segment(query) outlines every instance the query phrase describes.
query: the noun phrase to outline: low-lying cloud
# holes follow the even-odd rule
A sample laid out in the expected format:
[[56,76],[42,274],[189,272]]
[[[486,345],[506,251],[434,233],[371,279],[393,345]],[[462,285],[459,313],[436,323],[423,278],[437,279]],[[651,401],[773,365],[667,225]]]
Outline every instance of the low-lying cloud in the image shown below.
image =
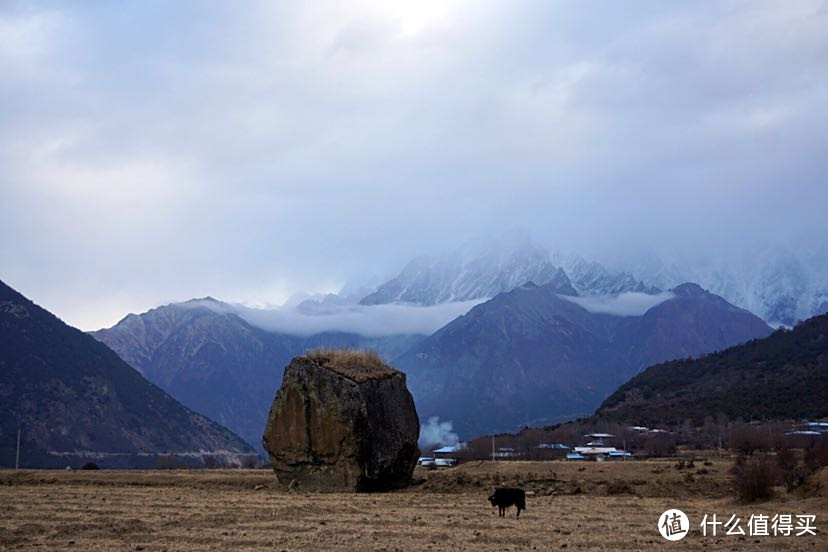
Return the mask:
[[485,300],[486,299],[448,303],[432,306],[420,306],[397,304],[373,305],[351,305],[328,309],[325,313],[304,313],[291,308],[269,309],[259,309],[238,305],[230,305],[208,301],[188,302],[194,306],[203,305],[217,310],[234,312],[253,325],[269,331],[300,336],[307,336],[329,331],[337,331],[355,333],[368,337],[374,337],[404,334],[418,334],[429,335]]
[[638,292],[626,292],[612,296],[584,296],[580,297],[560,296],[563,298],[577,304],[590,312],[622,316],[641,316],[651,308],[674,297],[672,292],[667,291],[657,294],[649,294]]

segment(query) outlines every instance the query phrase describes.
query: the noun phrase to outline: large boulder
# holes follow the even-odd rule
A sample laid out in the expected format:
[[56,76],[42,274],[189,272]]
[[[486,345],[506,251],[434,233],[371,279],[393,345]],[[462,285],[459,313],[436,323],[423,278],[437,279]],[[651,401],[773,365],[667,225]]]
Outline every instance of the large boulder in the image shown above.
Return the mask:
[[282,384],[272,404],[263,438],[264,448],[268,451],[273,468],[282,483],[320,490],[384,490],[402,487],[410,482],[418,454],[419,421],[412,397],[406,386],[406,375],[386,365],[375,354],[355,351],[323,351],[294,358],[285,370]]

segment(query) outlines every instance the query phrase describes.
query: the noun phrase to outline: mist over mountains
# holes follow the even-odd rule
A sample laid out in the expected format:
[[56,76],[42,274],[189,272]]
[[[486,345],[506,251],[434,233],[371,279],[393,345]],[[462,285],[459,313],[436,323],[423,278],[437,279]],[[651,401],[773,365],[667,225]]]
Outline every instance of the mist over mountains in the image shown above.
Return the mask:
[[654,293],[660,291],[635,279],[632,274],[612,271],[595,262],[589,262],[574,254],[553,256],[548,250],[522,235],[506,234],[497,238],[474,240],[445,255],[416,258],[406,265],[398,275],[380,286],[375,292],[365,297],[359,302],[364,305],[403,303],[426,305],[493,297],[499,293],[513,289],[527,282],[543,285],[552,282],[566,282],[573,294],[607,295],[628,292],[643,292]]
[[[361,305],[397,304],[432,305],[494,297],[498,293],[511,290],[527,281],[542,285],[565,276],[578,295],[610,298],[631,293],[655,295],[687,282],[694,282],[741,308],[749,310],[773,326],[794,326],[796,322],[828,311],[828,259],[822,250],[803,247],[797,254],[789,247],[770,245],[730,256],[684,257],[680,255],[669,261],[652,254],[642,261],[619,253],[614,263],[619,269],[585,258],[574,252],[546,248],[522,233],[508,233],[500,236],[473,240],[447,254],[416,258],[404,266],[399,273],[358,300]],[[324,298],[329,304],[344,300],[335,294]],[[593,304],[599,309],[602,300],[582,303],[588,310]],[[351,295],[348,302],[353,303],[358,297]]]
[[[450,428],[462,438],[495,431],[512,431],[524,425],[548,424],[589,413],[623,382],[651,364],[709,353],[770,334],[771,329],[761,318],[692,282],[661,290],[628,272],[616,271],[573,254],[553,253],[530,241],[503,239],[487,244],[478,241],[441,256],[413,260],[395,277],[371,290],[309,297],[275,309],[258,309],[206,297],[158,307],[141,314],[128,314],[115,327],[89,332],[147,379],[189,408],[230,429],[258,449],[268,408],[290,358],[316,348],[371,349],[406,373],[422,421],[440,418],[431,425]],[[782,295],[766,304],[784,304],[789,295]],[[777,289],[790,291],[790,287],[767,288],[770,299]]]
[[755,247],[730,255],[711,255],[672,259],[662,259],[653,255],[643,261],[622,261],[624,266],[655,286],[666,289],[685,281],[693,281],[724,297],[729,301],[756,314],[773,326],[783,325],[790,327],[800,321],[828,311],[828,258],[824,247],[803,245],[796,249],[778,244]]
[[413,260],[396,276],[369,292],[309,297],[275,309],[259,309],[225,303],[209,297],[158,307],[140,315],[130,314],[112,328],[91,332],[139,371],[192,409],[205,413],[257,446],[268,406],[281,381],[283,367],[296,355],[318,347],[370,348],[409,374],[409,383],[424,420],[434,416],[453,422],[462,436],[566,419],[592,411],[620,383],[652,363],[711,352],[771,333],[763,320],[694,284],[682,284],[664,292],[635,278],[631,273],[612,270],[574,255],[555,254],[528,240],[508,237],[492,242],[472,242],[447,255]]

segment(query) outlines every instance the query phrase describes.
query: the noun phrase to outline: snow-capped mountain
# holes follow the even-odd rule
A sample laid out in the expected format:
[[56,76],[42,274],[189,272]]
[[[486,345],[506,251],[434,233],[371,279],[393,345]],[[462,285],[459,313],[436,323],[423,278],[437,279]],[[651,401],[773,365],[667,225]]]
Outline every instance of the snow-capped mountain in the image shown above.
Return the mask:
[[797,322],[828,311],[828,264],[824,254],[795,253],[785,246],[775,245],[763,251],[715,260],[708,259],[668,262],[658,259],[652,259],[633,268],[642,279],[652,285],[666,289],[683,281],[694,281],[736,305],[755,313],[773,326],[794,326]]
[[[732,303],[756,314],[773,326],[793,326],[799,321],[828,311],[828,254],[818,249],[793,252],[790,248],[778,245],[718,258],[680,258],[672,261],[650,254],[644,262],[627,259],[616,260],[612,266],[622,268],[618,270],[571,252],[550,251],[525,237],[504,236],[496,239],[478,239],[446,255],[419,257],[408,263],[399,274],[361,297],[361,305],[400,303],[426,306],[460,301],[486,299],[529,282],[541,285],[552,282],[559,284],[566,280],[571,287],[569,294],[587,296],[614,296],[628,292],[655,294],[688,281],[695,282]],[[356,303],[358,295],[350,292],[347,297],[343,294],[315,298],[302,304],[299,311],[323,313],[334,307]]]
[[656,293],[660,290],[644,284],[628,273],[614,272],[595,262],[589,262],[574,254],[555,254],[525,238],[519,239],[504,237],[493,240],[477,240],[464,246],[445,256],[420,257],[412,261],[396,276],[362,299],[362,305],[369,305],[401,302],[426,305],[493,297],[499,293],[511,290],[528,282],[540,285],[554,282],[559,289],[565,281],[571,288],[568,294],[604,295],[632,291]]
[[547,251],[528,241],[514,243],[504,240],[488,243],[479,240],[464,246],[445,256],[416,258],[406,265],[398,276],[381,285],[375,292],[366,296],[360,301],[364,305],[369,305],[399,302],[426,305],[491,297],[530,281],[543,284],[566,276],[561,273],[560,269],[552,264]]
[[660,293],[660,289],[654,286],[648,285],[636,279],[631,273],[610,270],[598,262],[588,261],[576,254],[572,253],[566,254],[557,252],[552,255],[552,262],[563,269],[580,295],[615,295],[626,292],[639,292],[653,294]]

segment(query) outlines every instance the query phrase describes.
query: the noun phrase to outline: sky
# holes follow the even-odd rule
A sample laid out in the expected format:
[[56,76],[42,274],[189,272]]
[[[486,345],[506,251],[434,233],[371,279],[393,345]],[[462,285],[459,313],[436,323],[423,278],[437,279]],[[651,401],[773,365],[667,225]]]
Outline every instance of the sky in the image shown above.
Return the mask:
[[414,255],[449,250],[477,235],[520,227],[542,243],[600,260],[641,254],[700,253],[722,256],[772,240],[828,249],[826,158],[828,135],[828,6],[824,1],[651,2],[327,1],[263,2],[16,2],[0,3],[0,278],[71,324],[87,330],[111,325],[129,312],[206,295],[250,305],[278,305],[297,292],[331,292],[350,282],[376,281],[395,272]]

